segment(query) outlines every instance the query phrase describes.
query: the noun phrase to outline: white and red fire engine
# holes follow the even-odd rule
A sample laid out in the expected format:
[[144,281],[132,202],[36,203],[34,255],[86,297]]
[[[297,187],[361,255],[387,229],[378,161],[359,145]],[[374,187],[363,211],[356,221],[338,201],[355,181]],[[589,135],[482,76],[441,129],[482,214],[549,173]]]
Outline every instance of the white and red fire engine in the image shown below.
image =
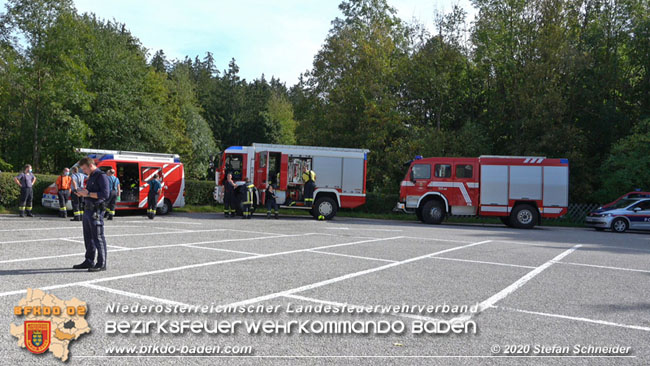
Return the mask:
[[542,157],[486,156],[475,158],[417,158],[411,162],[405,178],[401,183],[400,196],[396,209],[415,213],[420,220],[426,223],[436,224],[442,222],[448,215],[474,215],[499,217],[505,225],[522,228],[532,228],[543,218],[556,218],[566,214],[568,205],[569,163],[567,159],[549,159]]
[[[238,192],[248,178],[255,187],[254,206],[263,205],[265,201],[264,193],[269,183],[276,188],[277,204],[283,207],[310,209],[311,214],[316,217],[323,216],[328,220],[335,216],[339,208],[354,208],[364,204],[366,197],[366,175],[368,150],[358,149],[265,144],[255,143],[250,146],[233,146],[226,149],[222,156],[221,165],[215,172],[215,186],[214,197],[219,203],[223,202],[225,174],[232,173]],[[316,173],[316,184],[313,207],[309,207],[304,203],[302,173],[304,166]],[[234,205],[239,213],[241,210],[241,199],[239,204]],[[240,193],[235,197],[241,197]]]
[[[105,172],[110,168],[115,169],[117,178],[119,178],[122,192],[116,205],[116,210],[134,210],[146,208],[149,189],[148,182],[156,172],[162,177],[163,188],[158,203],[158,213],[167,214],[175,207],[181,207],[185,206],[184,191],[185,186],[184,169],[178,154],[166,154],[109,150],[81,149],[76,149],[76,151],[94,159],[98,167]],[[59,204],[57,196],[57,188],[55,183],[44,190],[42,206],[59,210]],[[73,209],[69,200],[67,204],[68,209]]]

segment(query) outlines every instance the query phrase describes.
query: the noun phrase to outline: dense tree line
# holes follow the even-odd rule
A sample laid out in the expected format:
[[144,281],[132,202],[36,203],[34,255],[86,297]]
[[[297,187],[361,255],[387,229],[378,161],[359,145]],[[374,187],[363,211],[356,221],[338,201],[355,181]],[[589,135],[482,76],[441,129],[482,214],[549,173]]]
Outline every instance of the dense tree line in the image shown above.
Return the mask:
[[438,14],[431,32],[424,25],[402,21],[386,0],[344,0],[311,69],[302,74],[298,83],[289,87],[276,78],[241,79],[235,59],[221,70],[211,55],[169,61],[162,50],[151,56],[124,24],[101,20],[91,14],[78,14],[69,0],[10,0],[0,19],[0,170],[32,161],[38,172],[53,172],[77,158],[71,147],[84,146],[99,148],[180,153],[191,177],[206,178],[209,158],[227,146],[260,142],[370,148],[368,183],[373,190],[395,192],[404,173],[403,163],[416,156],[536,155],[571,159],[572,201],[602,201],[634,187],[650,189],[650,7],[649,0],[473,0],[478,15],[470,24],[464,11],[456,6],[447,14]]

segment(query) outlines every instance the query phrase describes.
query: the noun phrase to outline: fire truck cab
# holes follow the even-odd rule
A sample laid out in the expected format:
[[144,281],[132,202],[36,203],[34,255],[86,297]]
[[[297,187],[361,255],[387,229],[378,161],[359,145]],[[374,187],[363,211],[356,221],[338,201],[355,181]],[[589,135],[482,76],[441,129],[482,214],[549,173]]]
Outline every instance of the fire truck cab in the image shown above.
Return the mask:
[[[250,146],[232,146],[225,150],[222,156],[221,166],[215,171],[215,184],[214,197],[217,202],[223,203],[224,189],[224,180],[229,172],[237,186],[235,193],[238,203],[234,206],[239,214],[241,210],[242,187],[248,178],[256,189],[253,206],[262,206],[265,202],[265,191],[269,183],[275,187],[278,206],[285,207],[308,209],[314,217],[323,216],[329,220],[335,216],[339,208],[355,208],[365,203],[366,189],[367,150],[354,149],[265,144],[254,143]],[[302,174],[303,166],[316,172],[316,188],[314,192],[314,203],[311,208],[304,203]]]
[[[185,203],[184,199],[185,191],[184,168],[179,156],[175,154],[166,154],[109,150],[100,150],[79,148],[75,150],[94,159],[99,169],[105,172],[110,168],[114,168],[119,179],[122,192],[116,205],[116,211],[123,210],[134,210],[146,208],[149,189],[148,182],[156,172],[162,177],[163,188],[157,204],[159,214],[167,214],[175,207],[183,207]],[[44,190],[42,201],[43,206],[59,210],[57,188],[54,183]],[[72,209],[71,201],[67,201],[68,210]]]
[[556,218],[566,214],[568,205],[569,164],[567,159],[549,159],[542,157],[482,156],[478,158],[423,158],[419,156],[409,163],[409,168],[400,188],[400,199],[395,209],[415,214],[423,223],[436,224],[440,223],[448,216],[488,216],[499,217],[503,223],[509,226],[521,228],[531,228],[540,222],[541,218]]

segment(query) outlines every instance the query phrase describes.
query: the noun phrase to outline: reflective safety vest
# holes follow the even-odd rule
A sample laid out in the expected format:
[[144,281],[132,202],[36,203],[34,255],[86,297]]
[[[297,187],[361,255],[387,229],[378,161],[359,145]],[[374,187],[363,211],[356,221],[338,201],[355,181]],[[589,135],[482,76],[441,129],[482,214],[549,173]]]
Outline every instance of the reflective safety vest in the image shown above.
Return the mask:
[[304,183],[306,183],[310,181],[315,182],[316,180],[316,173],[312,170],[308,170],[310,171],[304,172],[302,174],[302,179]]
[[72,185],[72,178],[68,176],[59,176],[56,181],[56,185],[59,191],[60,190],[70,190]]
[[251,184],[247,186],[246,197],[246,201],[242,203],[247,204],[252,204],[253,202],[253,192],[254,188],[255,188],[253,184]]

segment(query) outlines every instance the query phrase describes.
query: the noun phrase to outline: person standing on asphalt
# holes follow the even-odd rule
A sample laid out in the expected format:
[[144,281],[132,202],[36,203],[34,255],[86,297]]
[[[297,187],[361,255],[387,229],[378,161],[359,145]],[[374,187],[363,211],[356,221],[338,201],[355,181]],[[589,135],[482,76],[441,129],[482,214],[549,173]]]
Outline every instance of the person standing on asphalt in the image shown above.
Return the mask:
[[71,189],[72,185],[72,180],[70,176],[70,172],[68,168],[64,168],[61,175],[56,179],[57,192],[59,203],[59,215],[62,219],[67,217],[67,202],[70,198]]
[[115,170],[111,167],[107,172],[107,176],[109,180],[110,194],[109,198],[107,202],[106,211],[107,219],[112,220],[115,215],[116,202],[121,193],[120,181],[115,175]]
[[160,193],[162,189],[162,185],[159,180],[159,173],[155,173],[152,178],[148,181],[149,186],[148,201],[148,206],[147,215],[149,219],[153,220],[155,216],[157,207],[158,198]]
[[304,183],[304,187],[303,194],[305,206],[310,207],[312,206],[314,201],[313,196],[316,186],[315,182],[316,178],[316,174],[313,170],[309,170],[306,165],[303,168],[302,179]]
[[267,212],[267,219],[271,219],[272,209],[275,219],[279,218],[279,214],[278,203],[277,205],[275,190],[270,181],[265,192],[265,197]]
[[[106,240],[104,234],[104,224],[103,220],[104,206],[110,194],[109,180],[104,172],[98,169],[93,159],[86,157],[80,160],[79,165],[83,172],[88,175],[88,180],[85,188],[77,189],[75,194],[85,198],[85,205],[83,217],[83,227],[84,241],[86,249],[85,257],[85,261],[80,264],[72,266],[75,269],[88,269],[89,272],[96,272],[106,270],[107,250]],[[95,263],[95,256],[97,253],[97,260]]]
[[86,175],[79,171],[78,166],[74,166],[71,168],[72,190],[71,199],[73,210],[74,218],[70,221],[82,221],[82,217],[84,212],[84,198],[77,195],[74,193],[79,189],[83,189]]
[[232,178],[232,174],[228,173],[225,180],[224,185],[224,215],[226,218],[230,217],[234,217],[236,212],[235,208],[235,196],[234,191],[236,186]]
[[246,197],[243,203],[243,219],[249,219],[252,217],[252,213],[253,199],[255,186],[251,183],[249,178],[246,179],[245,193]]
[[33,199],[33,186],[36,181],[36,178],[32,172],[32,167],[28,164],[23,167],[23,172],[14,178],[14,180],[20,187],[20,194],[19,205],[20,217],[25,217],[25,212],[28,217],[33,217],[32,211]]

